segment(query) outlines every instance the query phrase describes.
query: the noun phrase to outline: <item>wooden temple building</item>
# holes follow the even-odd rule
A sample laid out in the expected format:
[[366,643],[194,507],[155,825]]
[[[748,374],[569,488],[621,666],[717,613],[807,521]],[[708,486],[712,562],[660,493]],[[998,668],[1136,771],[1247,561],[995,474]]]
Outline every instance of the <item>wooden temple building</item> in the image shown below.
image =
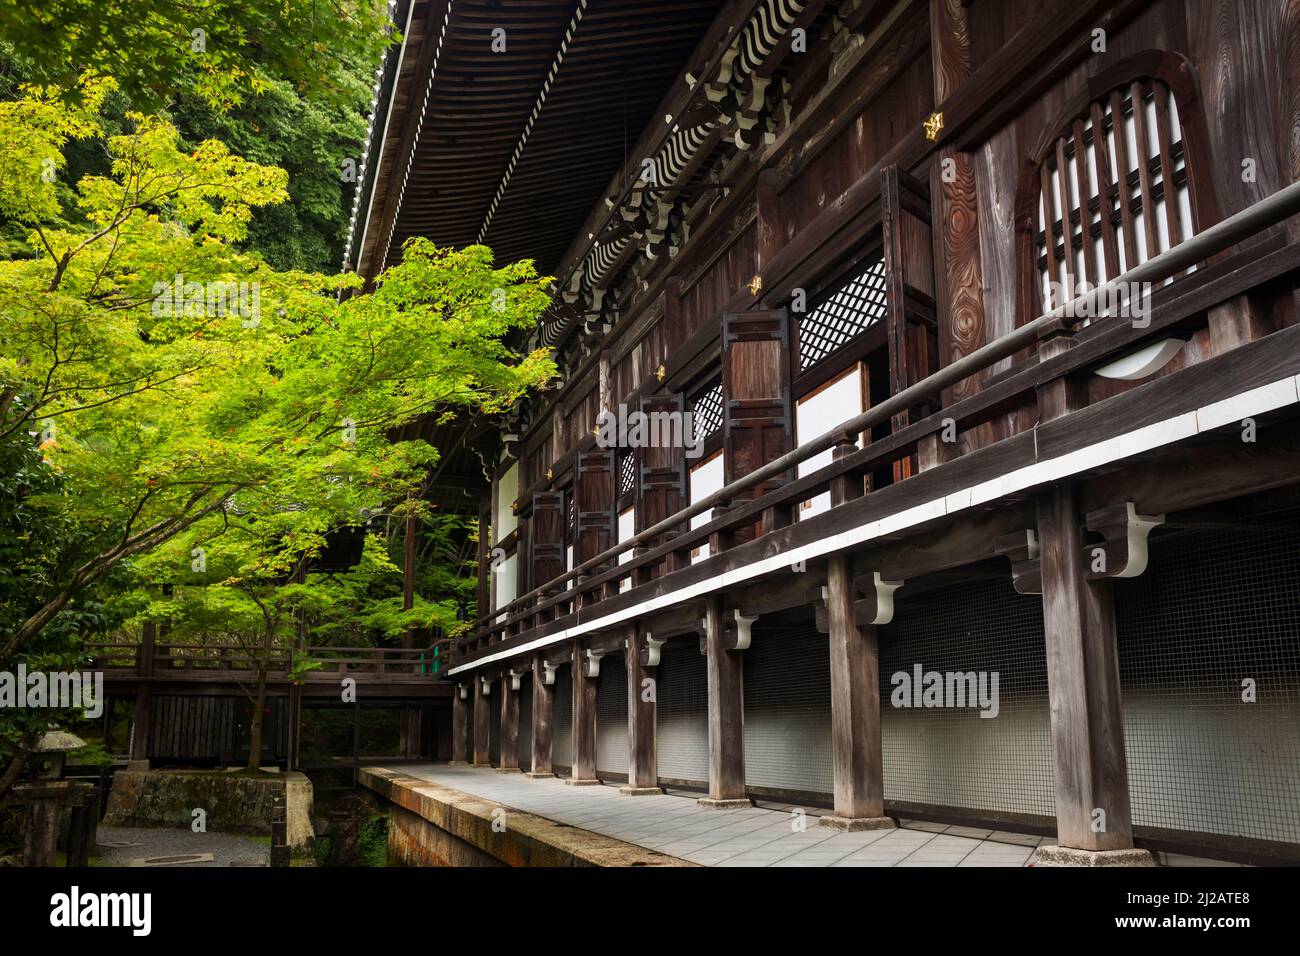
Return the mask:
[[451,649],[451,759],[622,787],[629,796],[677,787],[722,810],[761,798],[829,808],[824,823],[849,829],[889,826],[900,816],[1056,835],[1058,863],[1142,862],[1146,848],[1180,848],[1247,862],[1300,860],[1300,216],[1300,0],[397,0],[392,17],[403,35],[381,69],[345,265],[371,279],[399,258],[406,238],[491,246],[500,261],[528,258],[555,281],[552,307],[518,347],[551,349],[560,379],[468,439],[483,468],[459,485],[480,513],[478,621]]

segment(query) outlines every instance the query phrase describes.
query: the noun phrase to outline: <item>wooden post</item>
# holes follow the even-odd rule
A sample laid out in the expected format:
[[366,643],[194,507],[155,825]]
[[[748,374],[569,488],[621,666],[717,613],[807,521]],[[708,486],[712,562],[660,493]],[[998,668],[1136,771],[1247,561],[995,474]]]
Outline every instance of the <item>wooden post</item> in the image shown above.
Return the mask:
[[466,696],[462,698],[462,687],[459,683],[454,690],[452,701],[452,734],[451,764],[461,764],[468,761],[468,747],[467,732],[468,688],[463,688]]
[[152,718],[152,685],[150,680],[152,676],[157,630],[156,622],[148,621],[143,624],[141,643],[137,652],[137,688],[131,739],[130,769],[148,769],[148,759]]
[[532,663],[532,718],[531,741],[531,769],[527,776],[534,778],[553,777],[552,762],[554,684],[546,684],[546,673],[545,660],[541,654],[535,654]]
[[656,727],[656,668],[643,662],[642,656],[646,651],[646,636],[634,625],[628,628],[628,641],[625,655],[627,671],[628,697],[627,703],[629,768],[627,785],[619,789],[623,795],[633,796],[662,793],[657,781]]
[[508,671],[502,677],[500,683],[501,698],[500,731],[500,751],[498,772],[519,772],[518,747],[519,709],[519,692],[512,687],[514,680]]
[[490,766],[489,753],[490,719],[490,698],[484,689],[485,678],[479,674],[474,674],[472,678],[474,682],[473,745],[472,765],[476,767]]
[[855,594],[850,563],[846,556],[838,555],[829,559],[826,595],[830,653],[834,815],[821,817],[820,824],[847,830],[894,828],[895,822],[884,814],[883,779],[877,633],[874,625],[857,625],[855,614]]
[[1122,724],[1119,676],[1111,581],[1089,581],[1077,488],[1068,482],[1042,492],[1037,506],[1042,578],[1044,626],[1055,775],[1058,848],[1039,848],[1040,863],[1096,865],[1100,861],[1134,865],[1150,864],[1150,853],[1134,850]]
[[[414,607],[418,523],[416,513],[412,510],[406,514],[404,528],[403,596],[403,608],[408,611]],[[400,749],[403,757],[416,759],[421,753],[421,712],[414,707],[404,706],[400,714]],[[408,628],[402,633],[402,648],[410,650],[414,643],[414,629]]]
[[745,797],[745,779],[743,725],[743,666],[742,651],[724,649],[724,626],[722,597],[716,594],[710,596],[706,605],[706,636],[708,702],[709,796],[698,801],[704,807],[726,809],[751,805],[751,801]]
[[599,783],[596,774],[596,679],[588,675],[586,654],[581,641],[574,641],[572,647],[572,764],[571,777],[565,782],[574,785],[589,785]]
[[287,867],[291,865],[291,852],[287,838],[287,814],[286,799],[284,795],[278,795],[273,798],[271,829],[271,840],[270,863],[271,867]]
[[480,501],[478,527],[477,557],[478,567],[478,578],[476,594],[476,615],[481,619],[492,612],[490,582],[490,537],[491,533],[490,502],[489,497],[482,497]]

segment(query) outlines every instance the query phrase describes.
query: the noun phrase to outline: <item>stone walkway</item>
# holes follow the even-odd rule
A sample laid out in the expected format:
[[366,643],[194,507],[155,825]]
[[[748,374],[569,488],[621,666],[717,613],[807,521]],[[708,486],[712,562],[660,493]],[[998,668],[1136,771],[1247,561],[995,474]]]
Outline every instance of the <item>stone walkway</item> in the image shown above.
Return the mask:
[[210,861],[170,864],[193,867],[270,866],[270,839],[219,832],[193,833],[189,828],[152,828],[114,827],[101,824],[97,829],[96,865],[113,867],[141,865],[139,860],[180,857],[192,854],[207,854],[214,858]]
[[[830,812],[821,808],[806,809],[803,829],[795,827],[797,807],[773,803],[738,810],[715,810],[699,807],[693,794],[676,793],[634,797],[621,796],[616,786],[568,786],[560,779],[530,779],[519,773],[500,773],[492,769],[424,763],[392,769],[526,812],[706,866],[887,867],[1022,867],[1032,865],[1035,847],[1054,844],[1056,839],[1027,834],[908,820],[898,829],[845,833],[817,825],[816,816]],[[1239,866],[1234,863],[1156,852],[1157,863],[1169,866]]]
[[527,812],[707,866],[874,866],[984,866],[1021,867],[1030,863],[1035,847],[1055,840],[1030,835],[908,820],[901,829],[845,833],[817,825],[816,816],[829,811],[809,809],[802,829],[796,827],[795,808],[772,805],[733,810],[711,810],[700,807],[693,796],[672,794],[634,797],[621,796],[615,786],[568,787],[561,779],[529,779],[518,773],[503,774],[491,769],[427,764],[401,766],[401,772]]

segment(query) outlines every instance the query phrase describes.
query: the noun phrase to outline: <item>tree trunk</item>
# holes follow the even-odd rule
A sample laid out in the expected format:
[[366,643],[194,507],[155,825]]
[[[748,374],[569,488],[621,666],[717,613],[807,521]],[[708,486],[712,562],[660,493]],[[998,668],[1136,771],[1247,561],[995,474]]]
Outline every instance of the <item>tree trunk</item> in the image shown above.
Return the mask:
[[257,680],[253,714],[250,726],[250,749],[248,769],[259,770],[261,763],[263,716],[266,704],[266,688],[275,631],[275,625],[268,619],[265,629],[260,655],[257,661]]

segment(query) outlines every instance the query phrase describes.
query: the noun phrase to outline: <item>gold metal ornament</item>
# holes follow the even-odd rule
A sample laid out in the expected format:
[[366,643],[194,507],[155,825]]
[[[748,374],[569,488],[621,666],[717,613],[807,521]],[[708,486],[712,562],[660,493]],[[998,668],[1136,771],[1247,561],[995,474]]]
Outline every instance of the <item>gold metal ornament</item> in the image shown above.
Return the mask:
[[927,140],[932,142],[937,140],[940,132],[944,127],[944,120],[942,112],[936,112],[931,114],[924,124],[925,134]]

